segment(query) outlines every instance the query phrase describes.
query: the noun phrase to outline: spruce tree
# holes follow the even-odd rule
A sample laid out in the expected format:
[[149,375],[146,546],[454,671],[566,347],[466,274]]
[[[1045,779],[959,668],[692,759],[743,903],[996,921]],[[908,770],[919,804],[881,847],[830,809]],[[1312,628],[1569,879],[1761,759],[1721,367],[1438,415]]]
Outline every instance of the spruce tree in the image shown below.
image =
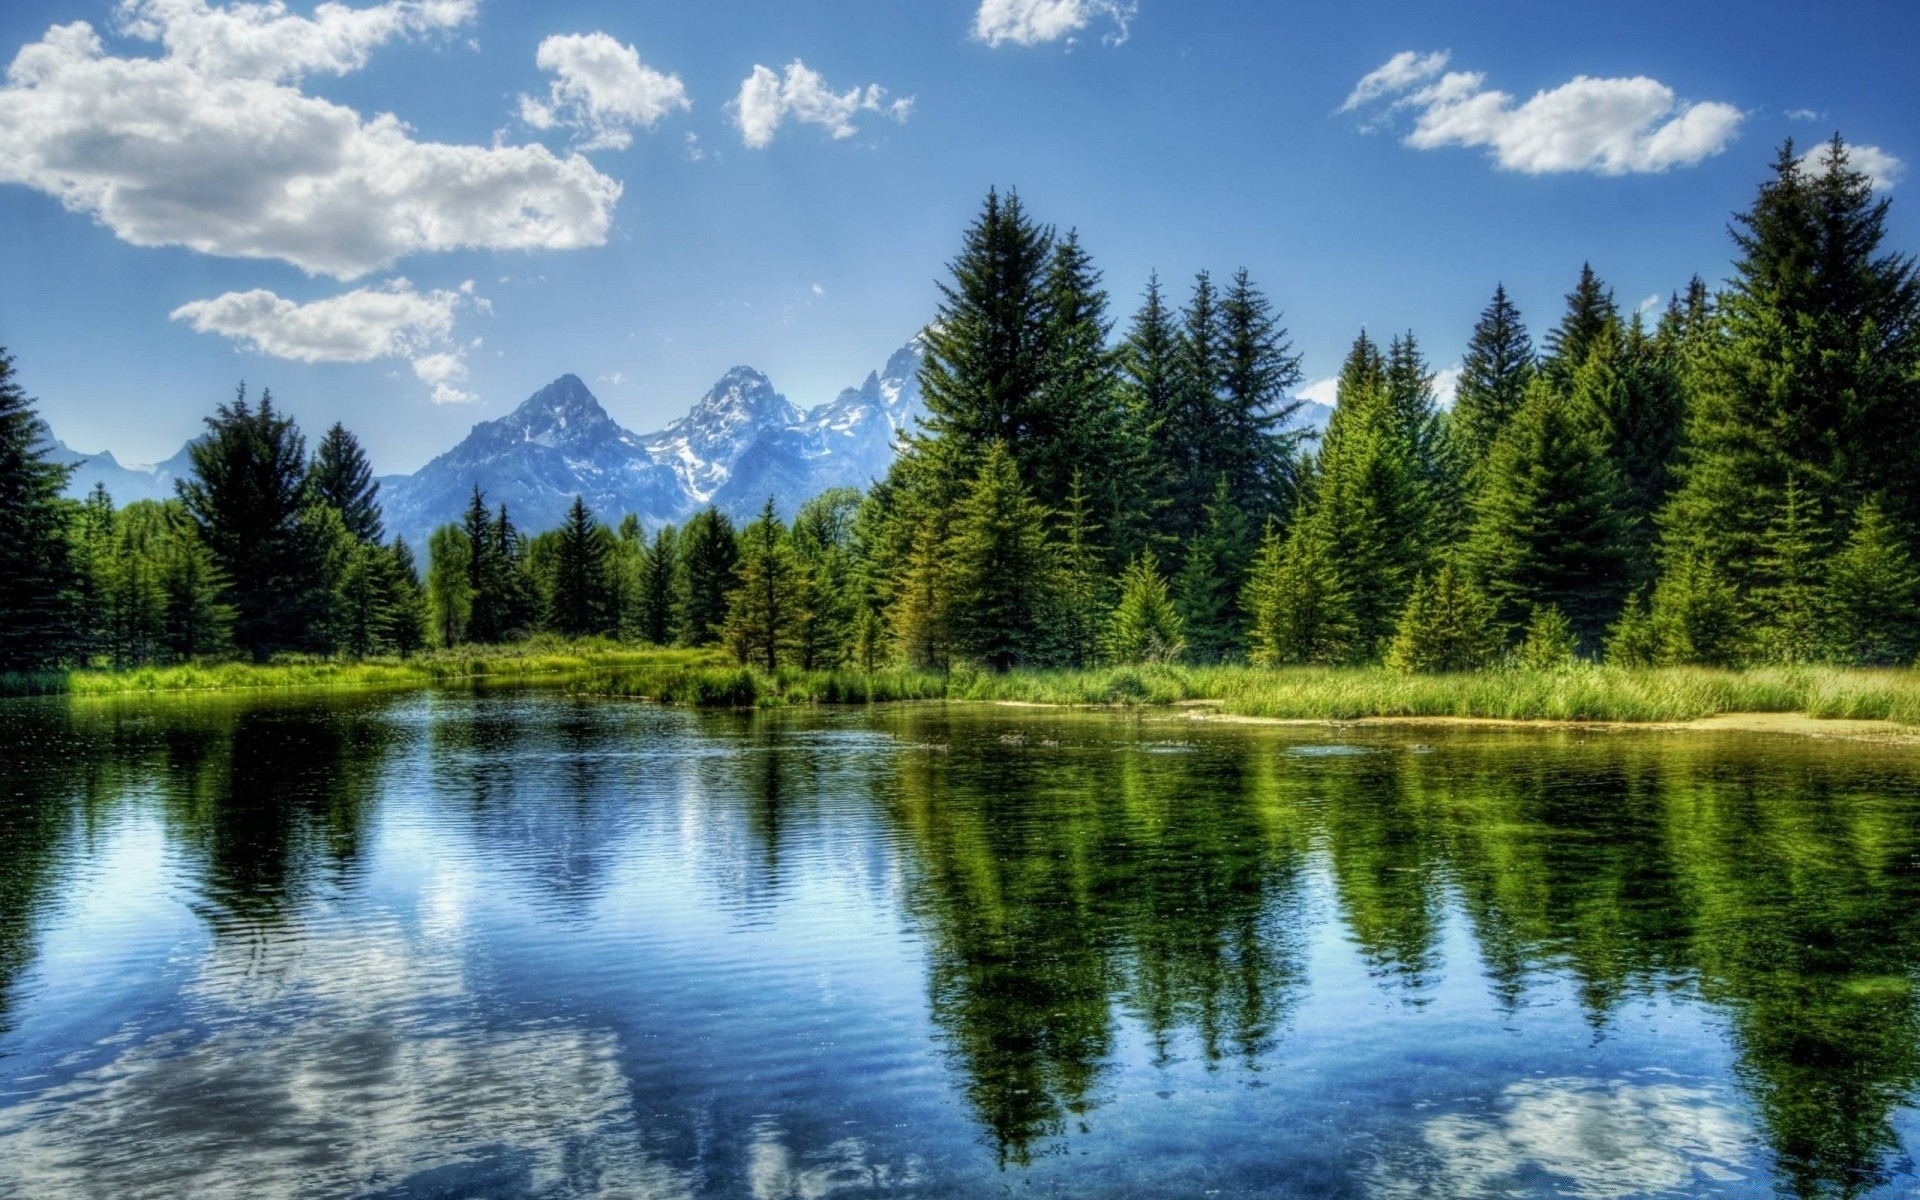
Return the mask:
[[981,213],[966,233],[960,255],[949,265],[951,280],[940,284],[941,303],[926,333],[927,353],[919,374],[927,410],[918,442],[938,441],[954,453],[941,459],[963,475],[971,473],[971,462],[997,441],[1019,455],[1023,465],[1052,480],[1063,454],[1061,415],[1047,410],[1041,399],[1051,359],[1052,314],[1046,286],[1055,243],[1051,232],[1029,219],[1016,193],[1003,198],[991,191]]
[[1806,169],[1789,142],[1751,209],[1737,217],[1735,274],[1717,309],[1718,335],[1699,366],[1679,489],[1661,516],[1666,558],[1711,556],[1742,594],[1760,584],[1762,544],[1777,498],[1791,475],[1807,493],[1812,519],[1830,539],[1835,521],[1872,496],[1885,494],[1897,525],[1911,531],[1920,515],[1920,489],[1911,484],[1920,461],[1920,282],[1911,258],[1882,252],[1888,201],[1874,199],[1867,177],[1851,168],[1845,146],[1836,140],[1822,167]]
[[1594,343],[1608,327],[1617,324],[1620,315],[1612,292],[1599,279],[1589,263],[1583,263],[1579,280],[1574,290],[1566,296],[1566,310],[1561,321],[1545,338],[1543,370],[1564,388],[1570,381],[1572,374],[1586,361]]
[[739,548],[733,523],[722,513],[712,506],[690,518],[679,540],[685,577],[685,638],[690,645],[709,645],[718,639],[726,622],[730,595],[738,583]]
[[1789,477],[1786,490],[1761,542],[1758,582],[1751,595],[1752,626],[1757,632],[1759,650],[1768,661],[1789,665],[1811,663],[1825,656],[1825,565],[1828,557],[1808,498],[1795,477]]
[[1340,570],[1332,558],[1333,544],[1323,516],[1297,523],[1284,539],[1275,523],[1269,522],[1241,603],[1250,616],[1250,660],[1257,665],[1272,667],[1291,665],[1332,665],[1351,661],[1356,655],[1354,618]]
[[339,512],[350,533],[366,545],[379,545],[383,538],[382,519],[378,501],[379,484],[374,479],[370,465],[357,439],[337,422],[328,429],[317,448],[308,473],[308,486],[314,500],[331,506]]
[[1406,673],[1462,673],[1486,669],[1497,662],[1502,644],[1493,603],[1450,563],[1445,563],[1433,577],[1421,576],[1415,583],[1385,658],[1388,667]]
[[1117,469],[1128,457],[1126,411],[1120,396],[1119,356],[1108,345],[1112,327],[1101,278],[1075,232],[1069,231],[1053,248],[1044,284],[1045,360],[1036,398],[1036,410],[1045,414],[1046,424],[1031,427],[1025,447],[1011,447],[1032,495],[1044,506],[1062,518],[1077,478],[1096,522],[1109,527],[1143,506],[1137,477]]
[[198,657],[222,653],[230,648],[234,611],[225,601],[226,585],[215,559],[202,541],[192,519],[178,499],[165,504],[168,531],[163,547],[160,573],[164,598],[164,645],[174,661],[189,662]]
[[1660,635],[1642,592],[1636,591],[1629,596],[1618,620],[1609,632],[1605,647],[1605,661],[1611,665],[1634,668],[1644,668],[1659,665],[1664,657]]
[[802,505],[795,516],[790,537],[806,596],[795,638],[795,660],[804,670],[836,669],[851,656],[858,615],[852,551],[854,518],[861,496],[851,488],[830,489]]
[[1246,622],[1239,598],[1255,551],[1249,518],[1237,502],[1226,475],[1221,475],[1205,511],[1205,523],[1192,542],[1174,586],[1176,607],[1180,613],[1190,658],[1201,663],[1218,663],[1238,657],[1243,649],[1243,636]]
[[1198,273],[1189,302],[1182,312],[1175,345],[1171,408],[1162,426],[1162,444],[1168,471],[1167,502],[1162,521],[1163,534],[1184,559],[1185,550],[1205,522],[1205,509],[1218,475],[1211,469],[1225,367],[1217,295],[1207,272]]
[[502,503],[496,511],[490,533],[492,544],[491,560],[495,575],[503,638],[523,636],[534,628],[539,619],[540,593],[527,564],[527,542],[511,519],[506,505]]
[[737,588],[731,593],[721,638],[743,665],[755,665],[770,673],[794,656],[810,599],[808,578],[793,550],[788,532],[780,520],[772,497],[768,499],[759,517],[742,532]]
[[1626,542],[1619,509],[1617,476],[1590,429],[1579,421],[1554,384],[1544,378],[1530,388],[1527,401],[1497,441],[1485,465],[1474,507],[1474,524],[1463,555],[1479,585],[1495,603],[1498,622],[1511,631],[1523,625],[1537,606],[1554,605],[1568,618],[1585,647],[1596,649],[1617,612],[1626,587]]
[[1879,503],[1869,499],[1856,512],[1848,538],[1829,564],[1827,581],[1832,649],[1845,661],[1863,665],[1915,665],[1915,655],[1920,652],[1920,572],[1903,539]]
[[680,627],[684,610],[683,581],[677,532],[674,526],[668,524],[659,529],[647,547],[641,563],[638,604],[638,630],[641,637],[653,646],[671,645]]
[[954,651],[953,622],[953,584],[946,539],[942,536],[940,523],[927,519],[916,530],[892,607],[892,634],[899,653],[910,668],[945,671],[951,667]]
[[405,659],[426,646],[430,627],[430,611],[426,591],[420,578],[414,554],[403,538],[396,536],[386,548],[388,563],[384,573],[388,588],[382,611],[382,635],[385,645]]
[[949,545],[952,567],[948,621],[957,654],[998,672],[1041,659],[1046,640],[1043,622],[1055,605],[1056,554],[1047,536],[1045,512],[1027,493],[1012,455],[1003,443],[988,447],[970,491],[958,508]]
[[[1138,518],[1143,528],[1138,538],[1143,547],[1148,540],[1171,539],[1169,507],[1175,482],[1184,476],[1176,449],[1176,435],[1181,428],[1178,418],[1178,332],[1174,317],[1164,302],[1157,274],[1150,278],[1143,302],[1118,353],[1122,371],[1121,395],[1125,406],[1130,456],[1114,469],[1130,472],[1139,480],[1144,507]],[[1137,555],[1137,546],[1128,561]]]
[[[1630,328],[1622,329],[1617,323],[1604,327],[1591,343],[1586,360],[1569,376],[1566,385],[1575,416],[1592,430],[1615,471],[1622,530],[1637,563],[1651,564],[1655,516],[1669,495],[1684,424],[1684,395],[1670,355],[1645,335],[1637,314]],[[1649,572],[1644,568],[1631,572],[1643,580]]]
[[14,359],[0,348],[0,672],[38,670],[55,664],[65,652],[71,626],[72,571],[65,532],[70,507],[61,497],[71,469],[50,460],[51,446],[33,403],[16,381]]
[[1659,650],[1658,665],[1736,666],[1748,656],[1750,643],[1738,592],[1718,564],[1704,554],[1694,554],[1671,562],[1663,571],[1652,600],[1650,618]]
[[1539,671],[1561,670],[1578,663],[1580,644],[1572,625],[1555,604],[1535,606],[1517,654],[1518,665],[1530,670]]
[[71,543],[68,555],[73,574],[71,653],[83,666],[109,650],[113,601],[113,553],[116,531],[115,510],[110,496],[102,484],[97,484],[74,510],[68,534]]
[[1181,619],[1170,598],[1167,585],[1150,550],[1131,562],[1121,577],[1119,599],[1108,621],[1105,643],[1108,656],[1117,664],[1130,665],[1169,663],[1178,661],[1185,650]]
[[1226,479],[1236,504],[1257,521],[1285,515],[1293,506],[1297,484],[1295,465],[1303,434],[1288,427],[1302,405],[1294,396],[1303,378],[1300,356],[1294,353],[1269,299],[1253,285],[1246,269],[1236,272],[1220,304],[1221,387],[1207,468]]
[[331,595],[317,543],[302,527],[302,516],[307,504],[305,444],[293,420],[274,409],[270,393],[263,393],[258,406],[248,403],[243,386],[232,403],[222,404],[206,422],[207,434],[190,446],[193,475],[176,486],[228,586],[225,599],[235,612],[233,638],[239,648],[261,662],[279,650],[323,650]]
[[559,529],[556,543],[549,617],[550,628],[565,637],[577,638],[606,633],[612,628],[607,570],[611,538],[584,503],[583,498],[577,495]]
[[1499,434],[1519,410],[1536,369],[1533,345],[1517,308],[1510,301],[1502,283],[1477,322],[1462,364],[1452,414],[1452,431],[1470,470],[1485,460]]
[[[502,562],[491,514],[482,491],[476,483],[460,529],[465,540],[467,583],[464,640],[482,644],[496,644],[504,640],[508,620],[507,601],[503,591],[506,564]],[[443,609],[443,629],[447,613]]]
[[468,640],[475,596],[471,566],[473,543],[462,526],[450,524],[436,529],[429,538],[429,561],[427,591],[431,630],[435,644],[449,649]]
[[1102,568],[1105,555],[1099,540],[1101,528],[1094,519],[1080,473],[1076,473],[1068,494],[1067,507],[1060,522],[1057,605],[1048,622],[1056,645],[1053,657],[1068,667],[1088,667],[1100,659],[1103,630],[1107,618],[1106,581]]

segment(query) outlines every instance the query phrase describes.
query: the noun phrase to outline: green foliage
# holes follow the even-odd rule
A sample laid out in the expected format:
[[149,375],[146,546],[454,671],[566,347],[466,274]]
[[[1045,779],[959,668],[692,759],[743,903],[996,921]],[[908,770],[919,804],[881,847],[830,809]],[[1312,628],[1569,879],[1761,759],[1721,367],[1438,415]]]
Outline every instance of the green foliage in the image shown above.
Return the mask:
[[1242,608],[1250,614],[1250,659],[1261,666],[1326,665],[1349,662],[1356,657],[1354,616],[1342,571],[1332,557],[1335,541],[1324,515],[1317,512],[1313,518],[1298,523],[1284,539],[1275,524],[1269,523],[1242,599]]
[[1605,660],[1608,664],[1625,668],[1645,668],[1657,665],[1663,657],[1660,635],[1642,593],[1637,591],[1630,595],[1618,620],[1610,631],[1605,647]]
[[1062,535],[1058,543],[1058,580],[1054,610],[1047,622],[1055,643],[1050,657],[1072,668],[1096,665],[1101,657],[1103,629],[1108,614],[1107,583],[1102,567],[1105,555],[1097,539],[1101,529],[1094,521],[1081,475],[1076,471],[1068,497],[1068,506],[1061,519]]
[[784,662],[794,662],[812,602],[812,578],[794,550],[789,533],[779,519],[772,498],[768,499],[760,516],[743,531],[738,585],[728,598],[728,613],[721,639],[742,665],[756,665],[771,673]]
[[1594,346],[1608,329],[1617,325],[1620,316],[1612,292],[1596,275],[1590,263],[1583,263],[1579,280],[1574,290],[1566,296],[1566,309],[1560,324],[1545,337],[1543,370],[1563,387],[1570,383],[1572,375],[1587,361]]
[[1178,662],[1184,650],[1183,622],[1170,599],[1167,584],[1151,551],[1147,551],[1131,562],[1121,578],[1119,600],[1110,617],[1106,634],[1107,655],[1116,663],[1131,665]]
[[1651,617],[1658,648],[1658,665],[1733,666],[1745,659],[1749,647],[1739,596],[1725,574],[1711,559],[1696,555],[1682,560],[1664,571],[1651,602]]
[[1510,630],[1523,625],[1537,606],[1551,605],[1566,615],[1584,646],[1596,648],[1618,608],[1626,583],[1626,540],[1620,515],[1617,477],[1597,441],[1552,383],[1543,377],[1529,389],[1528,398],[1496,442],[1483,468],[1474,503],[1474,523],[1463,557],[1480,586],[1494,602],[1499,623]]
[[636,606],[637,633],[641,639],[655,646],[667,646],[674,642],[684,619],[685,607],[685,578],[682,572],[678,534],[674,526],[666,525],[657,531],[641,558]]
[[1043,620],[1054,610],[1058,587],[1056,552],[1047,535],[1045,512],[1027,492],[1012,454],[1002,443],[989,445],[968,493],[959,505],[947,551],[952,563],[947,619],[956,655],[997,671],[1044,660],[1048,639]]
[[357,439],[337,422],[323,436],[308,470],[307,484],[312,501],[334,507],[351,535],[365,544],[378,545],[383,537],[382,520],[378,502],[379,484],[374,481],[371,467]]
[[1832,558],[1826,582],[1831,614],[1830,638],[1835,651],[1845,661],[1866,665],[1912,665],[1920,646],[1920,568],[1879,502],[1869,500],[1858,509],[1846,542]]
[[0,349],[0,672],[32,671],[54,666],[65,654],[71,629],[73,572],[66,535],[69,506],[60,498],[70,470],[51,461],[45,430],[30,399],[14,378],[14,358]]
[[738,583],[739,548],[733,523],[712,506],[690,519],[679,537],[684,575],[685,642],[696,647],[718,642],[728,614],[728,598]]
[[1494,605],[1448,562],[1431,578],[1422,575],[1415,583],[1386,656],[1387,667],[1403,673],[1459,673],[1483,670],[1497,663],[1501,646]]
[[1525,670],[1550,671],[1572,667],[1579,662],[1579,639],[1571,623],[1556,605],[1535,606],[1517,655],[1518,664]]
[[1205,523],[1193,539],[1174,586],[1175,602],[1183,623],[1191,659],[1203,663],[1228,661],[1241,655],[1246,621],[1241,605],[1241,594],[1254,551],[1250,522],[1235,498],[1227,478],[1223,473],[1205,510]]
[[1784,497],[1762,540],[1758,584],[1749,598],[1761,654],[1767,661],[1787,665],[1819,661],[1825,654],[1825,550],[1806,495],[1794,477],[1789,477]]
[[466,641],[472,614],[473,599],[472,540],[460,525],[447,525],[435,530],[429,540],[429,563],[427,589],[430,624],[435,645],[449,649]]
[[612,535],[592,514],[578,495],[559,529],[554,547],[547,626],[565,638],[611,634],[617,631],[617,608],[613,581],[609,569],[614,548]]
[[1536,369],[1533,345],[1519,313],[1500,284],[1476,325],[1461,367],[1452,419],[1452,430],[1469,465],[1483,461],[1524,400]]

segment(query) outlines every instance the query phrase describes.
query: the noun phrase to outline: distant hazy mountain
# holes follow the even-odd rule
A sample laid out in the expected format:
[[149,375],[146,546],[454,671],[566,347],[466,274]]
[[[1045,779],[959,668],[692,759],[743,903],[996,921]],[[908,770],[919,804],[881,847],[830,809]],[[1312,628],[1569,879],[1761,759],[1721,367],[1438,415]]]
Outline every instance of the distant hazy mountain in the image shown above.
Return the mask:
[[[615,422],[578,376],[566,375],[537,392],[504,418],[477,424],[465,439],[414,474],[382,477],[380,495],[387,531],[418,545],[439,525],[460,520],[477,483],[492,508],[504,502],[522,530],[539,531],[558,526],[576,494],[609,523],[633,512],[649,528],[682,520],[711,503],[741,521],[755,515],[770,496],[785,518],[807,499],[835,486],[864,489],[888,471],[902,441],[926,410],[917,379],[927,348],[918,337],[892,355],[882,368],[828,402],[804,413],[777,392],[765,374],[745,366],[729,370],[685,415],[655,434],[635,434]],[[154,467],[121,466],[110,454],[85,455],[56,442],[61,460],[80,464],[68,491],[78,497],[102,481],[119,504],[172,496],[174,479],[191,470],[186,450]],[[1308,400],[1290,423],[1294,428],[1323,431],[1333,410]]]
[[84,498],[97,485],[104,485],[117,507],[144,500],[165,500],[174,497],[174,480],[191,473],[190,443],[169,459],[158,465],[120,464],[110,450],[88,455],[54,439],[52,461],[75,466],[67,484],[66,493],[74,498]]
[[751,517],[771,495],[785,516],[817,492],[836,486],[864,487],[890,465],[897,435],[921,410],[916,374],[924,349],[916,339],[860,386],[805,414],[778,393],[765,375],[749,367],[732,368],[682,417],[655,434],[635,434],[615,423],[580,379],[570,374],[541,389],[505,418],[476,425],[466,439],[410,476],[384,477],[381,496],[387,529],[417,543],[440,524],[459,520],[477,483],[492,506],[505,502],[519,527],[537,531],[557,526],[576,493],[606,521],[634,512],[649,527],[680,521],[710,503],[739,518]]

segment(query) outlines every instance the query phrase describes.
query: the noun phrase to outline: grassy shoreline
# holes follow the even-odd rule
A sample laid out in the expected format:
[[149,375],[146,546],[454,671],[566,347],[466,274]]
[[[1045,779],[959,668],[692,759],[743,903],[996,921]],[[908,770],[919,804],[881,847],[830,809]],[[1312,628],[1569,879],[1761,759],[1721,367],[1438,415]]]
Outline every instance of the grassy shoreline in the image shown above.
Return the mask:
[[956,672],[755,670],[732,665],[714,651],[639,649],[608,643],[535,642],[520,646],[473,648],[368,662],[238,663],[0,678],[0,695],[66,694],[79,696],[268,689],[434,686],[486,680],[554,680],[572,694],[640,699],[699,707],[769,707],[922,701],[1015,703],[1088,707],[1159,707],[1203,703],[1224,716],[1292,720],[1428,719],[1671,724],[1733,714],[1775,714],[1920,725],[1920,671],[1795,667],[1726,671],[1688,668],[1636,669],[1590,666],[1554,671],[1501,670],[1470,675],[1404,675],[1381,668],[1267,670],[1248,667],[1120,667],[1078,671]]

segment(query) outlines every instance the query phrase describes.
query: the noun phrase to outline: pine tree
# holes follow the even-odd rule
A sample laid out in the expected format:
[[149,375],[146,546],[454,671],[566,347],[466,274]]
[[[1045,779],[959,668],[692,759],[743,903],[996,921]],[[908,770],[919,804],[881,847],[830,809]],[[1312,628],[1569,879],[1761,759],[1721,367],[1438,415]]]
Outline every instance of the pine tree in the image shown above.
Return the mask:
[[[386,605],[394,589],[388,573],[392,561],[383,547],[366,545],[356,540],[348,553],[336,597],[336,645],[353,658],[367,658],[380,650],[385,630]],[[350,539],[352,535],[342,522],[342,529]]]
[[165,504],[142,500],[115,514],[110,560],[110,610],[108,651],[117,670],[159,661],[166,656],[166,595],[163,564],[172,529]]
[[961,472],[992,443],[1002,443],[1022,456],[1022,463],[1049,474],[1057,469],[1056,455],[1061,454],[1059,415],[1045,410],[1040,399],[1049,368],[1051,321],[1046,282],[1054,248],[1053,234],[1028,218],[1016,193],[1003,198],[991,191],[979,217],[966,233],[960,255],[949,265],[951,281],[940,283],[941,304],[926,333],[927,353],[919,377],[928,412],[919,441],[940,441],[956,452],[951,459]]
[[1920,456],[1920,276],[1908,257],[1882,253],[1888,202],[1874,199],[1868,179],[1850,167],[1844,145],[1835,140],[1823,166],[1810,173],[1788,143],[1751,209],[1738,217],[1734,236],[1740,252],[1731,286],[1719,300],[1718,329],[1697,370],[1679,489],[1661,517],[1666,559],[1711,556],[1741,593],[1761,583],[1762,544],[1777,498],[1791,475],[1807,493],[1813,521],[1830,541],[1835,519],[1875,495],[1886,495],[1897,527],[1911,530],[1920,516],[1920,490],[1912,486]]
[[1036,397],[1036,409],[1046,415],[1047,425],[1030,428],[1027,446],[1016,449],[1015,457],[1031,493],[1044,507],[1063,517],[1076,477],[1087,494],[1085,500],[1100,523],[1107,526],[1142,506],[1137,478],[1114,468],[1127,457],[1125,409],[1120,397],[1119,357],[1108,347],[1112,326],[1101,278],[1075,232],[1071,231],[1054,246],[1043,287],[1046,322],[1045,362]]
[[1115,662],[1126,666],[1178,662],[1184,649],[1181,619],[1169,597],[1167,584],[1152,553],[1148,550],[1131,562],[1121,577],[1119,600],[1108,621],[1105,644],[1108,656]]
[[953,591],[947,543],[936,520],[928,520],[918,526],[892,609],[892,632],[901,656],[911,668],[946,671],[952,663],[954,644],[952,625]]
[[773,499],[769,497],[760,516],[743,531],[738,573],[739,584],[731,594],[721,638],[743,665],[756,665],[772,674],[783,660],[792,659],[810,597],[807,577],[795,555],[786,528],[780,520]]
[[1824,656],[1825,564],[1827,557],[1808,499],[1795,477],[1788,477],[1786,491],[1762,541],[1758,577],[1760,581],[1749,598],[1760,651],[1770,661],[1789,665],[1813,662]]
[[1198,273],[1188,305],[1183,310],[1175,342],[1170,410],[1162,424],[1161,439],[1168,475],[1166,504],[1162,521],[1162,534],[1182,555],[1205,522],[1204,508],[1212,493],[1218,476],[1211,468],[1225,367],[1217,295],[1207,272]]
[[1257,665],[1275,667],[1290,665],[1329,665],[1350,662],[1356,655],[1355,621],[1341,573],[1332,557],[1333,544],[1323,516],[1296,523],[1284,539],[1275,524],[1270,521],[1241,603],[1250,616],[1250,660]]
[[684,610],[683,581],[677,532],[674,526],[666,525],[657,531],[642,560],[638,604],[638,634],[651,645],[661,646],[672,644],[681,625]]
[[1592,432],[1581,423],[1552,383],[1544,378],[1530,388],[1527,401],[1498,440],[1483,469],[1473,527],[1463,555],[1478,583],[1495,603],[1498,622],[1510,630],[1522,625],[1537,606],[1554,605],[1570,620],[1584,647],[1597,647],[1617,612],[1626,586],[1626,544],[1618,510],[1618,480]]
[[1519,664],[1526,669],[1537,671],[1559,670],[1575,665],[1579,657],[1579,641],[1573,626],[1556,605],[1548,604],[1534,608],[1517,655]]
[[1417,506],[1410,515],[1416,524],[1411,537],[1429,555],[1457,540],[1463,534],[1466,519],[1464,467],[1449,441],[1445,420],[1438,403],[1434,372],[1427,362],[1412,331],[1392,338],[1386,358],[1382,381],[1391,437],[1403,447],[1413,473]]
[[1221,387],[1212,448],[1206,466],[1225,479],[1238,506],[1257,520],[1282,516],[1293,508],[1297,486],[1294,469],[1303,434],[1288,428],[1302,404],[1294,395],[1303,379],[1300,356],[1295,354],[1268,298],[1252,284],[1247,270],[1237,271],[1220,304]]
[[797,512],[790,535],[806,598],[796,635],[795,659],[804,670],[837,669],[851,657],[858,614],[852,555],[854,515],[860,503],[860,494],[851,488],[832,489],[803,504]]
[[1664,656],[1659,632],[1642,593],[1636,591],[1629,596],[1618,620],[1609,632],[1605,648],[1605,661],[1612,665],[1634,668],[1644,668],[1659,665]]
[[1920,652],[1920,571],[1905,543],[1879,503],[1870,499],[1858,508],[1848,538],[1830,562],[1827,584],[1831,618],[1831,644],[1842,660],[1863,665],[1914,665],[1915,654]]
[[502,561],[491,513],[482,491],[476,483],[460,529],[465,539],[467,578],[465,640],[481,644],[496,644],[504,640],[508,622],[507,603],[502,590],[506,564]]
[[[471,566],[473,544],[467,532],[461,526],[449,524],[436,529],[429,539],[429,563],[427,587],[430,624],[436,645],[449,648],[468,640],[475,596]],[[484,520],[485,509],[481,506],[480,513]]]
[[379,484],[374,481],[371,467],[357,439],[337,422],[323,436],[309,468],[307,482],[313,499],[331,506],[339,512],[350,533],[366,545],[379,545],[383,538],[382,519],[378,501]]
[[427,595],[420,578],[414,554],[402,538],[396,536],[386,549],[388,564],[384,572],[388,587],[382,610],[382,640],[404,659],[426,646],[430,627],[430,612]]
[[1584,263],[1575,290],[1566,296],[1566,311],[1559,325],[1547,335],[1544,344],[1545,358],[1542,369],[1562,387],[1567,386],[1573,373],[1586,361],[1594,343],[1608,327],[1617,324],[1619,317],[1613,294],[1599,279],[1589,263]]
[[1390,668],[1407,673],[1461,673],[1486,669],[1497,661],[1501,643],[1493,604],[1448,562],[1432,577],[1422,576],[1416,581],[1385,659]]
[[1511,303],[1503,285],[1498,285],[1492,300],[1477,322],[1461,367],[1452,414],[1452,431],[1471,470],[1483,461],[1500,434],[1520,408],[1536,369],[1533,345],[1517,308]]
[[1676,560],[1664,570],[1653,596],[1650,618],[1659,648],[1658,665],[1695,665],[1727,667],[1737,666],[1747,655],[1747,639],[1738,592],[1717,564],[1702,554]]
[[115,512],[112,500],[103,485],[96,484],[83,502],[74,509],[69,535],[71,544],[68,554],[73,574],[71,649],[78,661],[85,665],[109,650],[113,596],[113,552],[116,530]]
[[739,549],[732,521],[712,506],[689,520],[680,538],[683,567],[685,575],[685,636],[688,643],[697,646],[711,644],[719,638],[726,622],[729,595],[738,584]]
[[554,631],[565,637],[577,638],[606,633],[612,628],[607,573],[610,536],[577,495],[561,526],[556,544],[549,621]]
[[497,509],[490,531],[492,546],[490,559],[495,575],[495,586],[503,640],[524,636],[537,625],[540,613],[540,594],[537,584],[528,568],[526,540],[511,520],[507,506],[503,504]]
[[231,646],[234,611],[223,599],[227,588],[215,559],[200,538],[197,527],[183,505],[177,499],[164,506],[168,529],[162,552],[161,577],[164,600],[164,645],[174,661],[191,662],[197,657],[222,653]]
[[307,502],[305,444],[293,420],[279,413],[266,392],[257,406],[249,404],[242,387],[231,404],[222,404],[206,422],[208,434],[189,447],[194,475],[176,486],[229,587],[225,600],[235,611],[233,638],[238,647],[259,662],[282,650],[324,651],[332,584],[301,521]]
[[1076,473],[1069,491],[1066,510],[1062,515],[1062,534],[1059,544],[1057,607],[1047,622],[1057,646],[1053,657],[1068,667],[1092,666],[1100,659],[1104,625],[1107,617],[1106,584],[1102,568],[1104,552],[1098,540],[1101,529],[1094,519],[1080,473]]
[[1222,475],[1205,510],[1205,523],[1192,542],[1174,587],[1176,607],[1181,615],[1190,657],[1200,663],[1216,663],[1236,658],[1242,651],[1246,621],[1239,599],[1255,549],[1247,515],[1236,502],[1226,475]]
[[1045,641],[1044,618],[1054,607],[1056,554],[1047,537],[1045,511],[1029,496],[1010,451],[997,442],[988,448],[970,491],[958,508],[949,547],[952,565],[948,621],[957,654],[998,672],[1041,659]]
[[1122,371],[1121,395],[1126,411],[1128,458],[1113,468],[1133,475],[1140,483],[1143,507],[1139,515],[1135,546],[1114,545],[1130,562],[1149,541],[1170,537],[1168,510],[1175,483],[1182,475],[1174,438],[1181,428],[1178,419],[1178,330],[1172,314],[1165,306],[1157,273],[1150,278],[1143,302],[1118,353]]
[[[1587,359],[1569,377],[1567,389],[1576,418],[1591,429],[1615,471],[1621,529],[1636,562],[1648,563],[1654,536],[1654,517],[1669,495],[1684,424],[1684,396],[1670,356],[1648,339],[1636,314],[1631,328],[1623,331],[1617,323],[1604,327],[1590,343]],[[1646,569],[1631,572],[1644,579]]]
[[50,460],[51,446],[33,404],[14,378],[14,358],[0,349],[0,672],[34,670],[54,665],[65,651],[71,626],[72,569],[65,536],[69,507],[60,496],[71,470]]

